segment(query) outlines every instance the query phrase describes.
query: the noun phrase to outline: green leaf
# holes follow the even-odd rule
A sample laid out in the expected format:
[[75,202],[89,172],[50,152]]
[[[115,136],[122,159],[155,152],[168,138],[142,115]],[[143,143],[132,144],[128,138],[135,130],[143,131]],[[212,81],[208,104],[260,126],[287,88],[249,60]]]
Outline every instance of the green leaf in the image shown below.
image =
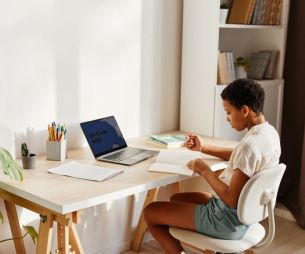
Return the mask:
[[31,237],[35,245],[37,244],[38,236],[38,234],[34,227],[30,226],[24,226],[23,224],[23,227],[25,230]]
[[23,176],[22,169],[19,165],[12,157],[10,153],[5,149],[0,147],[0,161],[1,161],[4,173],[4,174],[9,176],[13,179],[18,181],[22,181],[23,180]]

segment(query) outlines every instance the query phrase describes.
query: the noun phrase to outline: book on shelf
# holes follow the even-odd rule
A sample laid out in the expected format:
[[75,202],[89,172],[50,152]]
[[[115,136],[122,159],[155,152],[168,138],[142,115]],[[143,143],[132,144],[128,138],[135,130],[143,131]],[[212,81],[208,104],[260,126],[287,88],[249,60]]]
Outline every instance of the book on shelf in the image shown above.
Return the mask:
[[248,73],[248,78],[255,79],[263,79],[265,73],[270,60],[271,55],[270,51],[258,51],[260,52],[256,52],[252,53],[250,60],[250,69]]
[[227,84],[235,80],[236,79],[234,62],[233,53],[229,51],[227,52],[223,51],[218,53],[218,59],[217,78],[217,84]]
[[218,55],[218,74],[219,80],[216,82],[219,84],[225,84],[230,83],[229,75],[228,64],[227,59],[226,52],[219,52]]
[[[151,165],[148,171],[155,172],[171,173],[191,176],[197,174],[186,166],[188,162],[194,159],[200,158],[202,155],[202,153],[185,149],[180,150],[164,150],[160,152],[156,159],[156,162]],[[205,160],[210,167],[212,171],[215,171],[223,169],[227,167],[227,162],[221,160],[217,158],[213,159]]]
[[252,19],[251,24],[256,25],[279,25],[280,23],[281,14],[282,10],[283,0],[256,0],[256,2]]
[[234,24],[250,24],[251,20],[255,7],[256,0],[234,0],[232,6],[229,18],[229,22],[227,23]]
[[150,135],[146,141],[149,143],[156,144],[154,145],[160,146],[164,148],[174,148],[183,146],[186,140],[186,136],[184,135]]
[[279,50],[270,50],[270,60],[265,72],[264,77],[264,79],[274,79],[276,76],[276,69],[279,57]]

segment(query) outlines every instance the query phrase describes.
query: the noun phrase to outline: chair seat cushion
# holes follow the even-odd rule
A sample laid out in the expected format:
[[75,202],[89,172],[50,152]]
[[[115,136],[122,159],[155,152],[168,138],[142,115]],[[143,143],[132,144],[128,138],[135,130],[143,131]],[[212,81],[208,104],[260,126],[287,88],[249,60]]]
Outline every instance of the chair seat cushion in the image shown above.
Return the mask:
[[259,223],[255,223],[249,227],[243,238],[239,240],[226,240],[213,238],[193,231],[176,228],[170,228],[170,234],[174,236],[174,237],[182,242],[195,247],[202,250],[206,249],[214,251],[226,253],[235,252],[239,252],[244,251],[250,248],[260,242],[263,238],[265,234],[265,230],[263,226]]

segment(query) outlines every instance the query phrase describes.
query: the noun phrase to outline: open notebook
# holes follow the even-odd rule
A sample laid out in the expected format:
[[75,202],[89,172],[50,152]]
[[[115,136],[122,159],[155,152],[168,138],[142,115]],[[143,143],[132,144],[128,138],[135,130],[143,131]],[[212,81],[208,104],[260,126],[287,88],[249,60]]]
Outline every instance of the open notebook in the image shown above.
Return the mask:
[[[148,171],[156,172],[175,173],[175,174],[188,175],[190,176],[196,174],[194,171],[190,170],[186,165],[189,161],[203,156],[203,154],[199,152],[183,149],[181,150],[162,150],[156,158],[156,162],[151,165]],[[212,171],[216,171],[227,167],[227,162],[217,158],[213,159],[209,157],[206,161],[210,167]]]
[[79,163],[75,161],[71,161],[69,162],[64,164],[50,169],[47,171],[50,173],[67,176],[84,179],[95,181],[102,181],[112,177],[123,172],[123,170],[113,169],[98,166]]

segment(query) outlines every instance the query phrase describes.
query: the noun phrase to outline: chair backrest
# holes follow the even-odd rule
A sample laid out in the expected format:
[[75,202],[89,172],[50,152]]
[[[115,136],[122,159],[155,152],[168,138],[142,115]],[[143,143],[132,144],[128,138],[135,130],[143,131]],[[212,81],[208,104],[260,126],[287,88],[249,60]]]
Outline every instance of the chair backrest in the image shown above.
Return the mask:
[[271,168],[266,169],[256,174],[250,178],[243,188],[239,198],[237,209],[238,218],[242,223],[247,224],[251,224],[259,222],[265,219],[268,215],[269,211],[267,205],[269,204],[271,210],[272,208],[272,217],[279,186],[285,170],[287,166],[283,164],[279,164]]

